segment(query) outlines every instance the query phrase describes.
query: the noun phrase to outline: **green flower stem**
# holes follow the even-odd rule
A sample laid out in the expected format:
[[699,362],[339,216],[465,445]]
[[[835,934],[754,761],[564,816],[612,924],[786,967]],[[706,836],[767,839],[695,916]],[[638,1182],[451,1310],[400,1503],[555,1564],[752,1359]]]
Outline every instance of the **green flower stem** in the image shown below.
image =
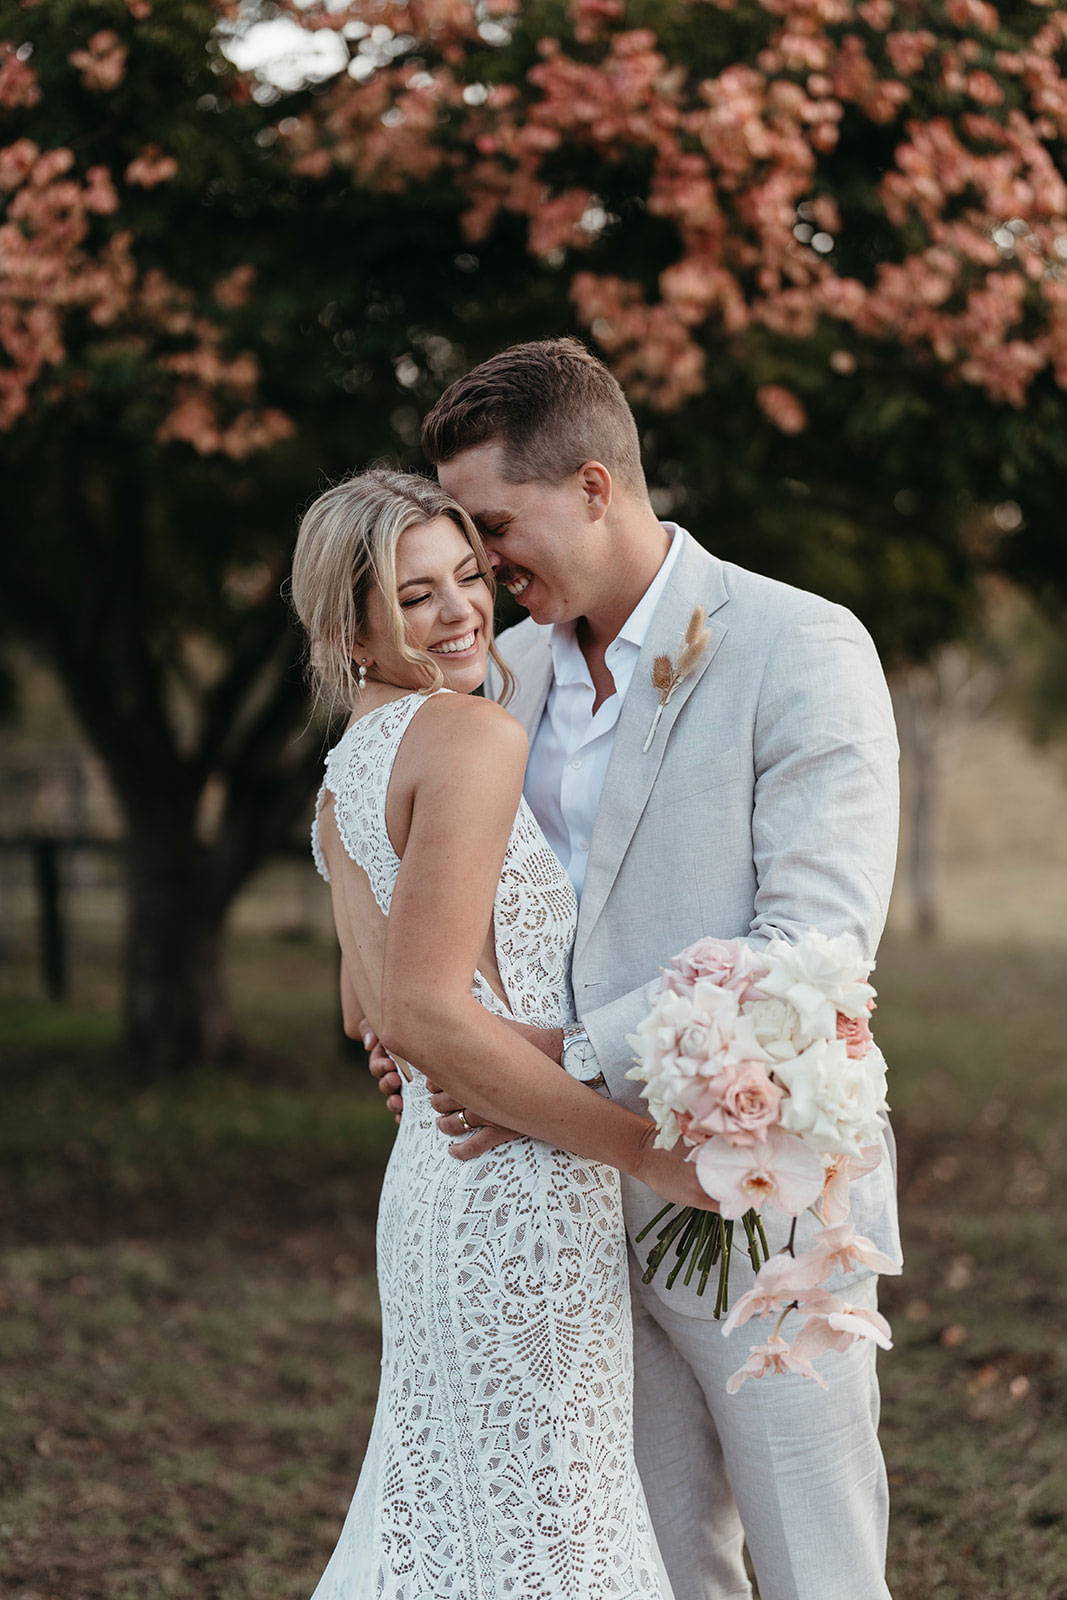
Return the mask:
[[674,1203],[668,1202],[649,1222],[636,1237],[635,1242],[641,1242],[662,1218],[674,1209]]
[[679,1237],[675,1247],[677,1258],[666,1280],[666,1289],[671,1289],[678,1275],[686,1263],[695,1240],[699,1234],[701,1222],[701,1213],[694,1208],[693,1215]]
[[716,1319],[720,1318],[728,1302],[729,1273],[731,1260],[734,1225],[732,1221],[722,1223],[722,1233],[723,1243],[720,1261],[719,1279],[715,1311]]
[[697,1208],[693,1208],[692,1213],[675,1246],[676,1253],[681,1257],[685,1256],[688,1247],[695,1233],[699,1227],[701,1214]]
[[674,1238],[689,1222],[692,1208],[683,1208],[661,1233],[658,1241],[650,1253],[642,1280],[645,1284],[651,1282]]
[[754,1272],[758,1273],[761,1264],[759,1246],[752,1219],[753,1213],[748,1211],[742,1219],[746,1235],[748,1253]]
[[699,1233],[701,1213],[694,1207],[685,1226],[674,1242],[674,1252],[677,1258],[671,1269],[667,1282],[667,1288],[672,1285],[677,1274],[685,1264],[692,1246]]
[[688,1263],[683,1281],[685,1286],[689,1285],[713,1228],[712,1218],[714,1214],[701,1213],[701,1219],[689,1253]]
[[798,1309],[799,1302],[795,1301],[791,1301],[783,1310],[775,1326],[772,1337],[778,1336],[786,1318],[791,1311]]
[[716,1214],[712,1214],[720,1226],[713,1226],[709,1229],[707,1242],[700,1263],[701,1276],[697,1288],[697,1294],[702,1296],[705,1291],[711,1268],[717,1258],[722,1245],[722,1225],[721,1218]]

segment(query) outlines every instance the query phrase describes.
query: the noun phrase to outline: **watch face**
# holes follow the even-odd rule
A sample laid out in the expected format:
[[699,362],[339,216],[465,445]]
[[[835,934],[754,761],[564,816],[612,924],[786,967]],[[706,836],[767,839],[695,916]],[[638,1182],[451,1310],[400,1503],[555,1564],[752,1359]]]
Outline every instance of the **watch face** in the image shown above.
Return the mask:
[[594,1049],[588,1037],[580,1037],[569,1043],[564,1050],[565,1065],[567,1073],[581,1082],[598,1075],[599,1069]]

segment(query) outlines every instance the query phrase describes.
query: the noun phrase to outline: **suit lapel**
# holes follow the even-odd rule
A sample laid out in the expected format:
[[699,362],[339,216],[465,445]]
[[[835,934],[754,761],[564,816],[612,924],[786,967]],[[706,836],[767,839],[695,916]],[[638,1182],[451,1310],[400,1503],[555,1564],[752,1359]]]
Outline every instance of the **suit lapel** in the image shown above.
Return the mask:
[[[583,946],[604,906],[658,774],[668,742],[681,711],[713,659],[728,629],[711,619],[729,598],[720,562],[689,536],[654,614],[620,714],[615,741],[595,821],[579,913],[576,952]],[[643,749],[660,700],[651,680],[654,658],[665,653],[676,661],[683,645],[686,628],[696,605],[705,607],[711,639],[707,650],[664,707],[649,751]]]
[[550,650],[546,647],[543,658],[539,658],[523,674],[522,688],[517,685],[514,700],[509,708],[522,723],[531,743],[538,729],[553,679],[553,664]]
[[522,723],[531,743],[538,729],[553,679],[553,665],[549,639],[549,629],[542,629],[532,646],[525,651],[520,659],[510,663],[515,674],[515,693],[506,708]]

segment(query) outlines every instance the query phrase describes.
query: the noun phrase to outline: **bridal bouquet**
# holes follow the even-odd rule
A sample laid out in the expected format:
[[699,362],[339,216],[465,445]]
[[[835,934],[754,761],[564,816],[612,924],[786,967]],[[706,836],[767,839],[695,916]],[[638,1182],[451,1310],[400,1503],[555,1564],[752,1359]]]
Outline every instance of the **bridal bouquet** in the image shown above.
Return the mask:
[[[718,1213],[667,1205],[638,1237],[662,1223],[644,1274],[647,1283],[673,1250],[668,1289],[682,1271],[703,1295],[711,1272],[717,1268],[716,1318],[727,1312],[735,1226],[740,1223],[757,1280],[726,1318],[724,1334],[755,1316],[779,1315],[774,1331],[726,1385],[734,1393],[747,1378],[792,1371],[826,1385],[811,1363],[813,1354],[846,1348],[857,1338],[872,1338],[885,1349],[891,1346],[889,1324],[878,1312],[851,1306],[823,1287],[833,1273],[860,1265],[891,1274],[901,1269],[849,1225],[849,1183],[879,1165],[880,1113],[886,1110],[885,1064],[869,1028],[876,997],[857,941],[850,935],[829,938],[812,928],[795,943],[777,939],[757,952],[738,940],[704,939],[685,950],[663,971],[652,1009],[629,1038],[638,1064],[627,1075],[642,1082],[660,1148],[686,1141],[701,1187],[720,1204]],[[785,1250],[771,1256],[761,1215],[767,1205],[793,1219]],[[813,1247],[797,1252],[796,1218],[809,1209],[823,1226]],[[785,1316],[795,1309],[806,1318],[791,1345],[780,1335]]]

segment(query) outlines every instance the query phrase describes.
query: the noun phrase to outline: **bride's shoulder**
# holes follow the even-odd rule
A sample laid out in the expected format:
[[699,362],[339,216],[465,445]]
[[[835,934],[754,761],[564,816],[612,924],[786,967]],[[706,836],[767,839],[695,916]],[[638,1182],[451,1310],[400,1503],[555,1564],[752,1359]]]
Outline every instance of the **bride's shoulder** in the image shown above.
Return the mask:
[[446,692],[433,695],[412,723],[409,738],[411,753],[420,763],[434,768],[467,769],[473,762],[480,768],[517,764],[522,769],[526,764],[528,742],[524,728],[507,709],[491,700],[466,694]]

